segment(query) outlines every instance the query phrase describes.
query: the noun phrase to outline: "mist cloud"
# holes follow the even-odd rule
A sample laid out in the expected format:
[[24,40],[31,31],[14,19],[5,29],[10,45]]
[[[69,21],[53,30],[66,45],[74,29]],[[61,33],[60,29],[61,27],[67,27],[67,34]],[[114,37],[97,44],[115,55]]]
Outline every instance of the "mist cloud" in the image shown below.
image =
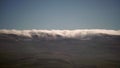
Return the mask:
[[2,29],[1,31],[0,29],[0,35],[5,35],[3,36],[7,35],[11,35],[9,34],[16,35],[19,37],[22,37],[20,36],[25,37],[32,39],[36,37],[37,38],[53,39],[64,38],[70,38],[79,39],[77,38],[82,39],[84,39],[82,38],[87,39],[88,39],[93,36],[102,36],[103,34],[107,35],[111,35],[120,36],[120,30],[113,30],[99,29],[83,29],[79,30],[81,29],[73,30],[38,30],[34,29],[30,30],[17,30],[13,29],[13,30]]

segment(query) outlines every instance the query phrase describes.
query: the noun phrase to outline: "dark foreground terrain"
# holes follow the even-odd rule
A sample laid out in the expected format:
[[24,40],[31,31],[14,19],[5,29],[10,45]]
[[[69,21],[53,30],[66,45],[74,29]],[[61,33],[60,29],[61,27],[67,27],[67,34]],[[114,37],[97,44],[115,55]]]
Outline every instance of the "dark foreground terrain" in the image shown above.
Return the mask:
[[66,39],[48,40],[43,39],[31,40],[28,39],[23,41],[17,38],[16,39],[14,35],[12,39],[1,35],[0,38],[0,68],[120,68],[120,36],[118,36],[112,37],[112,36],[97,38],[99,37],[95,37],[90,40],[70,39],[68,38]]

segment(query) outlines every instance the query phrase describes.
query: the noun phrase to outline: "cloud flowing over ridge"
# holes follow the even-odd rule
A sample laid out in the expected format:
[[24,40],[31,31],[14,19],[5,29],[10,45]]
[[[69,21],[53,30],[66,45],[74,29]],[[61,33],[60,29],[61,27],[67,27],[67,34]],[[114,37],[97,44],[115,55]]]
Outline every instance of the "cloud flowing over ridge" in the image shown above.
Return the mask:
[[33,36],[36,36],[40,38],[50,38],[54,39],[59,37],[68,38],[76,38],[81,37],[82,38],[87,36],[98,35],[104,34],[111,35],[115,35],[120,36],[120,30],[113,30],[99,29],[83,29],[69,30],[35,30],[37,29],[29,30],[17,30],[13,29],[13,30],[2,29],[1,31],[0,29],[0,35],[3,34],[1,35],[6,34],[11,34],[19,36],[23,36],[31,38],[33,38]]

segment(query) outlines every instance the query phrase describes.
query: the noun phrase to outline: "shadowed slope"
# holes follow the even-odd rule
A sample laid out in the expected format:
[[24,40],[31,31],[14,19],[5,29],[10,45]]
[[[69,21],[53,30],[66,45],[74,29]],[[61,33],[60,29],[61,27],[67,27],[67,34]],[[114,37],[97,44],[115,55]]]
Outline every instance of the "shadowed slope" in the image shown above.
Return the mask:
[[101,33],[94,34],[88,33],[88,34],[81,37],[81,34],[73,37],[74,36],[65,36],[57,34],[53,36],[54,35],[44,34],[44,33],[40,36],[37,34],[36,33],[31,35],[31,36],[22,35],[11,33],[0,33],[0,68],[51,68],[49,67],[54,68],[119,68],[120,66],[120,44],[120,35]]

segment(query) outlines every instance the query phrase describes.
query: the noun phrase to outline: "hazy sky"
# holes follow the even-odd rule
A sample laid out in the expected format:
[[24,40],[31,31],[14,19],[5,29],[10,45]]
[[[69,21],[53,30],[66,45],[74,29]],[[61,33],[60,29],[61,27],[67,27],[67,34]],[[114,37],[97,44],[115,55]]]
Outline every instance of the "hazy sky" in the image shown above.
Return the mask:
[[0,29],[120,29],[120,0],[0,0]]

